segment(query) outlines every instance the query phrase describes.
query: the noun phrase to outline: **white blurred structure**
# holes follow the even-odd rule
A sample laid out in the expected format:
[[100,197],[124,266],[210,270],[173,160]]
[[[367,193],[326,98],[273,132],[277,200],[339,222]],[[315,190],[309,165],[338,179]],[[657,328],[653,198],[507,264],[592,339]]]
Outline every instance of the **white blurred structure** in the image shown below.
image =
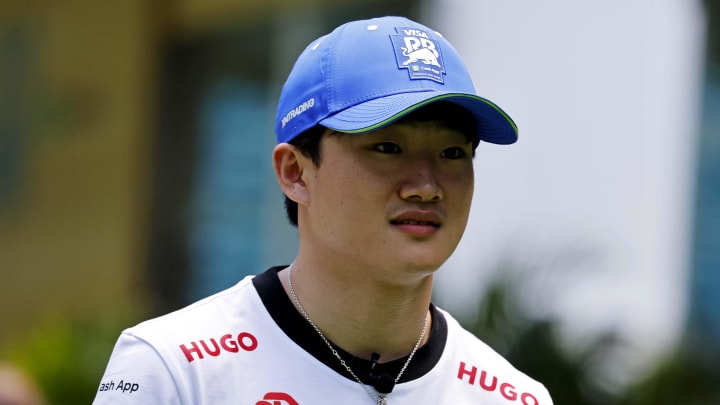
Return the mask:
[[684,325],[687,294],[694,157],[704,45],[704,16],[700,1],[677,0],[507,1],[475,0],[435,0],[426,5],[424,22],[436,28],[456,46],[470,66],[479,93],[502,106],[515,120],[520,130],[520,141],[511,147],[481,145],[476,160],[476,194],[470,223],[461,246],[438,276],[438,294],[444,306],[458,312],[482,291],[482,286],[500,262],[509,258],[547,277],[526,292],[541,298],[539,310],[558,317],[565,327],[566,337],[571,340],[610,329],[616,330],[633,343],[635,370],[674,343]]

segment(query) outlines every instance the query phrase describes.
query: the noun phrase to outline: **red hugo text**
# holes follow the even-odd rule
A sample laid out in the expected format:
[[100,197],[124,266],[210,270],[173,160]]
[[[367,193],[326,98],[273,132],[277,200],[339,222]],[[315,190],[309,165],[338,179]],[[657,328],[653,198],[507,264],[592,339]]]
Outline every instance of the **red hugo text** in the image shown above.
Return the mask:
[[467,380],[468,384],[475,385],[476,382],[484,390],[491,392],[498,390],[501,395],[506,399],[513,402],[518,401],[523,405],[540,405],[538,399],[530,393],[526,392],[518,393],[515,386],[507,382],[502,382],[495,376],[490,376],[486,370],[479,370],[475,366],[469,367],[462,361],[459,367],[457,378],[461,380]]
[[215,357],[219,356],[222,352],[238,353],[241,349],[248,352],[256,349],[258,345],[257,337],[247,332],[242,332],[236,336],[229,334],[225,334],[218,339],[212,338],[205,340],[194,341],[187,344],[181,344],[179,347],[185,356],[188,362],[192,362],[196,359],[203,359],[205,354]]

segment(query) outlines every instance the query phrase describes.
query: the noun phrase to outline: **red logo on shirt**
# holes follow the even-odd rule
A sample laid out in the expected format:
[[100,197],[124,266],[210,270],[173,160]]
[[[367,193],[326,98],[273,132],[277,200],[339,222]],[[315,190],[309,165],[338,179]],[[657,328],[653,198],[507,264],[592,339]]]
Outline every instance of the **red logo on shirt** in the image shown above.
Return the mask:
[[[508,382],[499,381],[496,376],[489,377],[488,371],[480,370],[474,366],[468,368],[465,362],[460,362],[457,378],[461,380],[467,378],[467,382],[473,386],[477,380],[478,385],[483,389],[490,392],[497,390],[506,400],[514,402],[518,401],[523,405],[540,405],[539,401],[533,394],[526,392],[517,392],[515,386]],[[478,371],[480,371],[480,375],[478,377]]]
[[300,405],[297,401],[288,394],[279,392],[270,392],[265,395],[262,400],[257,402],[256,405]]
[[188,362],[194,361],[196,355],[199,360],[204,358],[203,352],[214,357],[218,356],[223,352],[238,353],[241,349],[245,351],[252,351],[256,349],[258,345],[258,341],[255,336],[247,332],[243,332],[235,336],[231,334],[222,335],[217,341],[214,337],[207,340],[199,340],[199,342],[191,342],[187,344],[181,344],[179,347],[185,356]]

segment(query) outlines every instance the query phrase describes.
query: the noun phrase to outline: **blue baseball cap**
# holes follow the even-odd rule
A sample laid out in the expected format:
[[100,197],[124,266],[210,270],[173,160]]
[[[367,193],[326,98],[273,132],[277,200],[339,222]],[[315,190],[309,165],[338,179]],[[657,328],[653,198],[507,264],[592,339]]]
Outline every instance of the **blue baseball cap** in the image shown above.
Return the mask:
[[318,125],[344,133],[367,133],[390,124],[407,114],[430,103],[443,100],[461,106],[471,113],[475,120],[478,140],[499,144],[512,144],[518,139],[516,124],[502,109],[490,101],[477,95],[469,73],[459,54],[443,36],[425,26],[403,17],[382,17],[368,20],[349,22],[312,42],[299,56],[282,89],[278,105],[275,128],[278,143],[288,142],[306,130]]

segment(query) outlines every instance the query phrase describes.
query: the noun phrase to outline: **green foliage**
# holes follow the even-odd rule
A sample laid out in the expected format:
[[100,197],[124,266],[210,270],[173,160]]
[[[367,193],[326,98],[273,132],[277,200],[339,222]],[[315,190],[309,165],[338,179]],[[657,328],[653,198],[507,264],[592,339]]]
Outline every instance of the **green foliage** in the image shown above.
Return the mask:
[[76,319],[65,316],[55,316],[49,317],[37,325],[31,330],[0,349],[0,358],[25,370],[35,378],[49,403],[57,405],[70,404],[91,403],[115,341],[127,321],[122,321],[127,317],[107,315],[90,319]]

